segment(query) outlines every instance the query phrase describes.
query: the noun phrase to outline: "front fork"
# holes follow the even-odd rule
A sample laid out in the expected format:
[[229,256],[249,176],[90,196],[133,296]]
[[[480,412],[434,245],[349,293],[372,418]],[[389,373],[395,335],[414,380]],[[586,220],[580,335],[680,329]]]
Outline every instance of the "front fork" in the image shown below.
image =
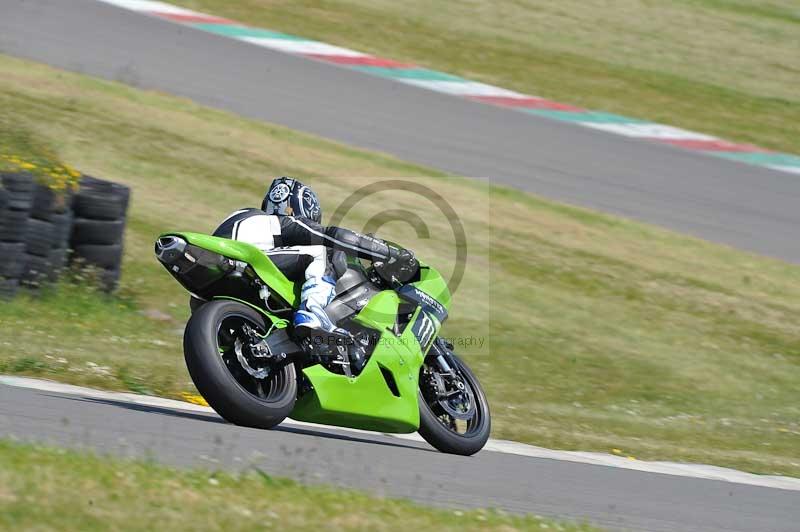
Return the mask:
[[441,370],[441,374],[446,375],[454,375],[451,363],[452,357],[452,351],[453,345],[441,338],[437,338],[432,345],[433,357]]
[[432,352],[426,357],[430,362],[426,368],[427,384],[430,388],[426,401],[437,403],[442,410],[450,416],[452,421],[457,420],[468,421],[475,415],[476,407],[474,395],[466,384],[452,352],[452,344],[438,337],[431,348]]
[[437,338],[432,345],[431,350],[426,358],[429,360],[428,367],[430,372],[431,382],[435,390],[437,398],[441,399],[464,390],[464,384],[460,372],[454,369],[455,363],[453,359],[452,349],[453,345],[441,338]]

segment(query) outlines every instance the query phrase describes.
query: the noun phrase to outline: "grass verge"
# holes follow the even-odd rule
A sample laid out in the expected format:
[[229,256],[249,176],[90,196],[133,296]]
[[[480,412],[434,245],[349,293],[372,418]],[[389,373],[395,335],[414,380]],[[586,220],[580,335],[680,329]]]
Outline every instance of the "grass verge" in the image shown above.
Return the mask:
[[[638,458],[697,461],[766,473],[800,475],[800,408],[796,401],[796,384],[800,381],[799,268],[622,219],[556,204],[525,194],[441,174],[378,154],[365,152],[168,97],[0,56],[0,113],[56,147],[65,160],[85,172],[129,184],[133,190],[121,290],[113,298],[65,284],[36,297],[29,294],[0,307],[0,371],[177,397],[192,389],[181,355],[181,331],[188,314],[186,294],[152,258],[152,242],[161,231],[175,229],[210,231],[229,211],[258,203],[271,175],[299,175],[318,190],[328,213],[365,180],[353,176],[422,177],[454,206],[472,240],[464,282],[456,295],[445,335],[461,338],[483,337],[486,343],[459,346],[486,387],[493,408],[494,436],[556,448],[619,452]],[[446,220],[440,220],[417,198],[391,192],[371,206],[382,210],[388,204],[422,216],[429,224],[432,238],[418,238],[404,226],[389,223],[380,234],[407,245],[434,265],[447,264],[451,236]],[[369,221],[371,204],[360,205],[349,225],[357,229]]]
[[567,524],[531,517],[516,517],[489,510],[461,511],[431,509],[402,500],[373,497],[351,490],[304,486],[286,479],[272,477],[258,470],[237,475],[201,470],[178,470],[147,462],[116,460],[75,452],[16,444],[0,440],[0,528],[7,530],[245,530],[264,529],[317,530],[397,530],[397,522],[416,530],[555,530],[564,531],[593,530],[586,526]]
[[580,106],[656,121],[790,152],[800,152],[800,97],[796,88],[800,82],[800,10],[793,0],[774,0],[758,3],[741,0],[679,0],[674,2],[582,0],[501,0],[492,2],[443,0],[433,5],[422,0],[399,2],[384,0],[174,0],[178,4],[265,28],[275,29],[408,62]]
[[0,172],[8,172],[12,173],[25,172],[31,175],[38,182],[48,187],[58,195],[77,190],[80,173],[62,162],[52,148],[33,136],[28,130],[12,122],[8,115],[0,115]]

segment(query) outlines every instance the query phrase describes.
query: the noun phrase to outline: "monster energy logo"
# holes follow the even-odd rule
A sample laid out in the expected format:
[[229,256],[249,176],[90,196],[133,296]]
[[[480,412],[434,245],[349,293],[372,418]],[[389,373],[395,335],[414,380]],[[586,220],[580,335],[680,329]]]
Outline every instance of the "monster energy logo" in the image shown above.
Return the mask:
[[414,335],[417,339],[423,351],[425,351],[432,340],[436,330],[436,325],[429,315],[426,313],[422,312],[416,321],[412,331]]

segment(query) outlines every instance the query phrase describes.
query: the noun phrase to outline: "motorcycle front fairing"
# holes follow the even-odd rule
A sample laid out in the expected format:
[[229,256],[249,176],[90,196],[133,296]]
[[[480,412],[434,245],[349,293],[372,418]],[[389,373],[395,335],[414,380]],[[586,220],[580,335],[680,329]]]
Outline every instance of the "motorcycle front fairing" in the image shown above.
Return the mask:
[[436,337],[447,314],[450,298],[446,283],[436,270],[423,265],[420,272],[420,280],[407,286],[425,293],[429,296],[418,304],[404,326],[398,328],[398,318],[402,299],[400,294],[392,290],[385,290],[372,297],[368,304],[359,312],[354,321],[378,332],[380,336],[369,360],[360,374],[352,377],[334,373],[319,365],[304,368],[303,373],[310,381],[313,388],[300,397],[290,417],[296,420],[385,432],[402,433],[416,432],[419,427],[418,378],[427,352]]

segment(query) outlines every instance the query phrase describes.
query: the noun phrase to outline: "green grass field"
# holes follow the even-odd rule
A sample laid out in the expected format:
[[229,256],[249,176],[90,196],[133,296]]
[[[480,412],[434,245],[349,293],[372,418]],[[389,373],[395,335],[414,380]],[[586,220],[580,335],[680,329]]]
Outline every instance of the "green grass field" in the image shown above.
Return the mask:
[[408,62],[580,106],[661,122],[790,152],[800,152],[800,26],[800,7],[795,0],[678,0],[664,3],[645,0],[561,0],[555,3],[542,0],[440,0],[434,4],[421,0],[398,2],[387,0],[177,0],[173,3],[266,28],[275,29]]
[[589,531],[595,528],[530,517],[515,517],[492,511],[435,510],[405,501],[374,497],[350,490],[305,486],[255,470],[236,475],[204,470],[177,470],[142,461],[115,460],[74,452],[22,445],[0,440],[0,529],[50,531],[77,530],[86,531],[103,530],[192,530],[215,531],[279,529],[316,531],[321,529],[390,531],[398,529],[398,524],[416,530],[468,531],[473,530],[522,530]]
[[[468,268],[444,332],[449,336],[486,338],[487,344],[461,350],[483,382],[493,408],[494,436],[556,448],[619,452],[636,458],[706,462],[765,473],[800,475],[800,407],[796,400],[800,369],[800,268],[614,217],[556,204],[533,196],[454,177],[392,159],[196,105],[188,101],[0,56],[0,115],[55,146],[64,160],[87,173],[126,183],[133,188],[121,291],[113,298],[67,284],[39,296],[24,296],[0,307],[0,370],[96,386],[178,397],[192,388],[181,357],[181,330],[188,315],[187,296],[152,257],[152,242],[161,231],[173,229],[212,230],[227,213],[244,205],[258,205],[271,176],[285,174],[301,176],[318,190],[329,213],[345,196],[375,176],[420,178],[446,197],[463,219],[470,241]],[[416,239],[403,224],[389,224],[381,234],[406,244],[431,263],[449,268],[447,225],[416,198],[394,194],[391,205],[420,213],[431,225],[435,239]],[[375,211],[362,205],[347,224],[359,229]]]

